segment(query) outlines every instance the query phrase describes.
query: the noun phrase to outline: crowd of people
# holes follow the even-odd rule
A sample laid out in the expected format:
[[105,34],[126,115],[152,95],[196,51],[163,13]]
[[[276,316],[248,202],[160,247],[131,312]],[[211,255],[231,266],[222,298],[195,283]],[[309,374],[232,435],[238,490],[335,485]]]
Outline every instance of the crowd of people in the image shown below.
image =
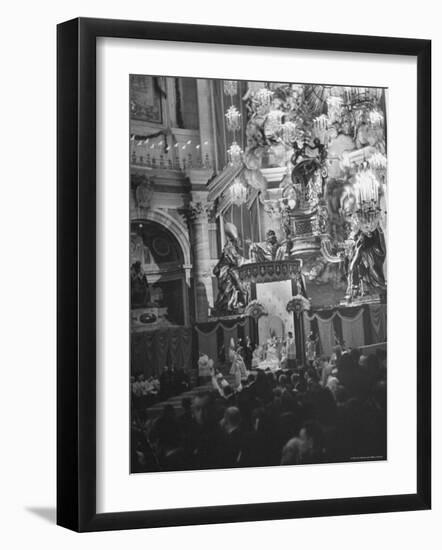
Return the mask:
[[212,373],[212,387],[190,398],[184,396],[179,413],[172,405],[166,403],[160,415],[151,418],[148,408],[139,407],[133,416],[131,442],[131,472],[138,472],[322,463],[386,458],[386,351],[379,349],[373,354],[365,355],[358,349],[343,350],[340,346],[336,346],[331,357],[322,356],[293,369],[281,369],[275,372],[259,370],[248,371],[239,388],[230,383],[228,374],[215,369]]
[[166,400],[173,396],[178,395],[186,391],[190,388],[190,382],[188,374],[182,369],[176,369],[172,367],[165,366],[162,370],[160,376],[151,376],[146,378],[143,373],[139,373],[135,376],[131,376],[131,390],[132,408],[134,415],[138,415],[142,411],[160,401]]

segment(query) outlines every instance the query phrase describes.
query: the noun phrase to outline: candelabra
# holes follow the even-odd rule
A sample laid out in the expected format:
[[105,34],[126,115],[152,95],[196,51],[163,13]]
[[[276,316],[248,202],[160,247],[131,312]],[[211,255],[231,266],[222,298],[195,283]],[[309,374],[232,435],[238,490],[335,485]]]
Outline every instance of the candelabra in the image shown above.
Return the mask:
[[224,80],[223,83],[224,93],[229,96],[232,97],[236,95],[238,91],[238,83],[237,81],[229,80]]
[[230,188],[230,194],[232,203],[238,206],[240,206],[246,202],[247,198],[247,189],[245,185],[237,178],[236,178]]
[[240,129],[240,119],[241,115],[237,108],[234,105],[230,106],[225,115],[227,121],[227,125],[228,129],[234,133]]
[[227,151],[229,160],[229,163],[233,166],[237,166],[241,163],[242,157],[242,150],[241,148],[235,140],[231,145]]

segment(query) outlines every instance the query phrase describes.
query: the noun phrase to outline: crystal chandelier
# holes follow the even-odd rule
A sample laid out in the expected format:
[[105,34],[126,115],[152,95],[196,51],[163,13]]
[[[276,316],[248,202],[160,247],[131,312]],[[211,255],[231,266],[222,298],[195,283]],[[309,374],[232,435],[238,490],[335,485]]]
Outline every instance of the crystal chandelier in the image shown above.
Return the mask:
[[354,188],[356,199],[356,209],[354,213],[355,221],[358,227],[362,232],[367,234],[371,233],[378,227],[382,214],[382,210],[380,207],[380,185],[373,172],[369,169],[358,173],[356,177]]
[[223,86],[225,95],[232,97],[236,95],[238,91],[238,83],[237,81],[229,80],[224,80],[223,82]]
[[227,151],[229,160],[229,163],[234,166],[238,166],[241,162],[242,158],[242,150],[241,148],[235,140],[231,145]]
[[230,131],[235,132],[240,129],[240,119],[241,115],[237,108],[234,105],[230,106],[225,115],[227,122],[227,126]]
[[246,202],[247,198],[247,189],[243,183],[238,179],[236,178],[230,188],[230,195],[232,203],[238,206],[240,206]]
[[273,95],[273,92],[266,87],[258,89],[255,94],[253,99],[256,104],[257,110],[260,114],[267,112],[270,107]]

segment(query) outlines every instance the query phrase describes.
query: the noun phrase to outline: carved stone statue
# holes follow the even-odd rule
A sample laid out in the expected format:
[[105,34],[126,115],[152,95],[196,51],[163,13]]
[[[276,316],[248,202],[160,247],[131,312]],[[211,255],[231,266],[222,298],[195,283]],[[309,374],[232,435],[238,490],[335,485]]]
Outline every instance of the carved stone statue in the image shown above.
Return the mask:
[[256,262],[275,261],[277,258],[278,251],[280,247],[280,243],[278,241],[274,230],[269,230],[266,235],[266,241],[259,243],[253,243],[250,248],[250,253],[252,261]]
[[140,261],[137,261],[132,264],[130,269],[131,291],[131,307],[134,308],[146,307],[149,303],[150,294],[148,282]]
[[241,312],[247,304],[248,300],[248,293],[246,288],[239,278],[238,267],[241,266],[244,260],[240,253],[238,243],[238,236],[236,228],[233,224],[228,223],[225,228],[226,238],[227,239],[220,258],[213,270],[213,274],[218,278],[218,295],[214,305],[213,312],[216,315],[226,315]]
[[153,179],[142,176],[133,176],[132,180],[136,186],[135,189],[135,195],[137,206],[148,209],[152,206],[151,205],[154,193],[154,184]]
[[293,245],[292,237],[290,231],[286,229],[287,238],[281,242],[278,241],[275,231],[269,230],[266,235],[266,241],[258,243],[252,243],[250,250],[251,261],[255,263],[271,261],[278,261],[290,258]]
[[384,235],[381,229],[377,228],[372,233],[365,233],[361,231],[356,235],[354,248],[351,257],[349,261],[347,274],[348,278],[348,285],[346,295],[348,300],[369,294],[370,290],[379,289],[383,289],[386,285],[383,267],[386,255],[386,251]]

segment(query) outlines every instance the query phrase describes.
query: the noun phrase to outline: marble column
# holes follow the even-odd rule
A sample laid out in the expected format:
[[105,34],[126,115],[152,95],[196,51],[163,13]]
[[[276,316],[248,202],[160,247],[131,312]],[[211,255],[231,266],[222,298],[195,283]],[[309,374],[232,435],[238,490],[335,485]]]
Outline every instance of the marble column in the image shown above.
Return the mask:
[[210,256],[209,233],[209,216],[213,207],[213,203],[207,201],[208,192],[205,188],[203,181],[207,182],[212,172],[205,170],[198,170],[192,169],[188,175],[192,185],[192,200],[189,205],[187,211],[187,216],[190,230],[193,259],[193,273],[195,308],[195,316],[197,322],[203,322],[207,321],[214,301],[212,283],[212,264]]

